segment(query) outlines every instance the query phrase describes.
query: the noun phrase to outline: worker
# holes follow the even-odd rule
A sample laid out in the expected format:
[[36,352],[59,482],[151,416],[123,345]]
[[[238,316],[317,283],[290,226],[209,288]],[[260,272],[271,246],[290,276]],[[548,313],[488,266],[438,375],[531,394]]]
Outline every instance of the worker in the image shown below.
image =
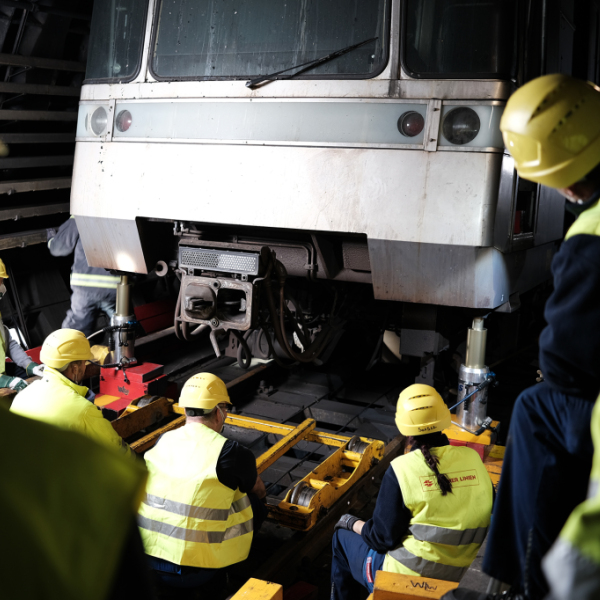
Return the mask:
[[[18,392],[27,387],[26,377],[41,376],[43,371],[43,367],[30,359],[18,342],[12,339],[7,327],[3,323],[2,318],[0,313],[0,388],[9,388]],[[6,293],[6,285],[3,281],[9,277],[4,263],[0,258],[0,301]],[[12,362],[7,363],[5,358],[10,358]]]
[[115,449],[128,456],[133,456],[132,450],[115,431],[109,421],[103,418],[101,410],[93,404],[94,394],[90,389],[80,384],[84,377],[87,361],[93,358],[88,341],[82,332],[70,329],[60,329],[49,335],[43,343],[40,356],[45,366],[42,379],[33,383],[17,395],[9,410],[17,414],[49,423],[64,429],[76,431],[98,442]]
[[336,525],[333,541],[331,600],[338,600],[355,597],[357,582],[372,592],[376,570],[459,582],[474,559],[485,537],[490,521],[493,498],[493,486],[479,455],[472,448],[451,446],[442,431],[451,425],[451,415],[440,395],[432,386],[414,383],[401,393],[398,400],[395,419],[400,432],[407,437],[412,451],[394,459],[384,475],[372,518],[365,522],[350,514],[343,515]]
[[190,378],[182,389],[179,405],[185,408],[186,422],[183,427],[163,434],[156,446],[145,454],[149,475],[147,494],[140,507],[138,523],[146,552],[159,581],[169,586],[184,588],[195,588],[212,580],[227,567],[245,560],[250,551],[254,531],[259,529],[266,516],[265,487],[257,471],[254,455],[247,449],[221,435],[228,409],[231,404],[225,384],[221,379],[211,373],[199,373]]
[[600,398],[596,403],[593,411],[591,428],[595,451],[587,499],[573,511],[555,543],[542,562],[543,569],[550,586],[552,600],[595,600],[600,598]]
[[[521,177],[559,190],[568,200],[568,208],[578,214],[552,264],[554,289],[545,306],[546,327],[539,338],[539,359],[544,381],[527,389],[518,397],[513,410],[500,483],[483,565],[485,573],[511,586],[511,593],[533,600],[544,598],[549,590],[540,562],[552,545],[573,509],[585,499],[592,462],[593,448],[590,431],[592,409],[600,391],[600,304],[600,88],[565,75],[553,74],[535,79],[519,89],[509,99],[501,121],[505,144],[515,160],[515,167]],[[499,596],[461,593],[447,597],[492,599]]]
[[0,470],[2,474],[2,492],[0,496],[0,510],[4,516],[1,527],[0,562],[2,597],[7,599],[28,598],[43,598],[47,600],[113,600],[138,597],[152,599],[149,572],[134,518],[144,490],[146,472],[140,461],[128,461],[116,453],[74,432],[63,431],[49,425],[13,414],[0,406]]
[[115,313],[116,291],[120,278],[109,274],[104,268],[89,267],[75,220],[72,216],[58,230],[48,229],[48,247],[52,256],[66,256],[75,253],[70,282],[72,291],[71,306],[62,324],[62,328],[69,328],[81,331],[87,336],[93,333],[95,322],[99,314],[104,313],[110,318]]

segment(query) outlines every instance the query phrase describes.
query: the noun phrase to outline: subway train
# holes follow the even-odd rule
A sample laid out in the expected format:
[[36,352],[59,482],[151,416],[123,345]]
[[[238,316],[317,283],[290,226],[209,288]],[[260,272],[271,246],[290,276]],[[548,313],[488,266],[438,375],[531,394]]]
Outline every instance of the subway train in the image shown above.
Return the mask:
[[[573,48],[574,36],[563,25],[575,3],[507,0],[284,0],[95,0],[86,73],[79,109],[71,203],[89,263],[122,273],[175,273],[181,283],[174,316],[177,334],[189,340],[209,333],[217,354],[230,345],[243,364],[253,356],[308,363],[323,361],[349,321],[367,313],[375,328],[397,332],[397,355],[433,358],[449,344],[447,331],[462,320],[516,309],[522,295],[549,280],[551,260],[563,235],[564,198],[517,176],[498,127],[506,100],[518,85],[546,71],[572,71],[564,48]],[[432,381],[431,361],[423,360],[422,380]]]

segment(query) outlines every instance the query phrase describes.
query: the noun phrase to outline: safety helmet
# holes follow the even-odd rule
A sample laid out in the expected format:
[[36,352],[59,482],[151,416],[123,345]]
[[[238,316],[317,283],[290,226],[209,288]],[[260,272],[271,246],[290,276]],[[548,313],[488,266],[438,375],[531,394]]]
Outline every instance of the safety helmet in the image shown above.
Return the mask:
[[6,268],[4,263],[1,258],[0,261],[0,278],[8,278],[8,276]]
[[208,412],[215,408],[218,404],[223,403],[231,404],[225,383],[218,377],[210,373],[198,373],[186,381],[182,389],[179,401],[180,407],[203,409]]
[[520,88],[509,99],[503,114],[500,125],[506,147],[513,157],[518,174],[523,178],[555,188],[566,188],[580,180],[600,162],[600,89],[593,84],[561,74],[553,74],[536,78]]
[[406,436],[417,436],[441,431],[451,426],[451,417],[450,412],[440,395],[432,386],[421,384],[413,384],[401,392],[398,400],[395,418],[396,424],[401,433]]
[[71,329],[59,329],[48,336],[43,343],[40,355],[41,362],[52,368],[60,370],[71,362],[85,360],[93,360],[93,356],[91,351],[89,342],[83,333],[77,330]]

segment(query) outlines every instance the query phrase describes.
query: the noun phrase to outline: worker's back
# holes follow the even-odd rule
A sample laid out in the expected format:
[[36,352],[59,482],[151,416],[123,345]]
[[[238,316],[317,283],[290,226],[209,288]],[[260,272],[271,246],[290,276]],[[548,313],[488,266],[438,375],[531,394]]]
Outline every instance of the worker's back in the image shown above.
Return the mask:
[[141,506],[138,522],[146,551],[150,555],[180,565],[204,568],[219,569],[245,560],[249,554],[253,532],[253,513],[248,495],[237,490],[233,490],[220,482],[216,473],[217,462],[226,439],[205,425],[198,423],[189,423],[183,427],[164,434],[159,442],[145,457],[149,472],[147,495]]
[[433,448],[430,452],[439,458],[439,472],[447,476],[452,486],[451,492],[443,496],[435,477],[419,449],[392,460],[391,466],[399,482],[404,504],[412,514],[408,535],[403,540],[400,546],[386,555],[383,570],[406,574],[416,574],[458,582],[476,556],[477,552],[484,540],[490,523],[493,498],[493,488],[486,470],[479,456],[474,450],[464,447],[445,446]]
[[[139,500],[144,489],[145,471],[142,465],[122,458],[116,453],[86,439],[81,435],[61,430],[33,420],[20,417],[0,408],[0,455],[3,491],[0,495],[0,509],[4,517],[1,528],[0,565],[2,598],[24,598],[105,600],[111,591]],[[144,588],[143,577],[139,583]]]

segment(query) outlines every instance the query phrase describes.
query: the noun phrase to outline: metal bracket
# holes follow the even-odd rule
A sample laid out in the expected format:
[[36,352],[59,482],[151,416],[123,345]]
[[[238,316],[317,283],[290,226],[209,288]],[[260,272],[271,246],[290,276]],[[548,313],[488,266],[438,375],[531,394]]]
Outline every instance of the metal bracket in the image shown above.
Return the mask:
[[428,104],[426,119],[426,128],[424,136],[424,151],[437,151],[441,114],[442,101],[439,99],[431,99]]

